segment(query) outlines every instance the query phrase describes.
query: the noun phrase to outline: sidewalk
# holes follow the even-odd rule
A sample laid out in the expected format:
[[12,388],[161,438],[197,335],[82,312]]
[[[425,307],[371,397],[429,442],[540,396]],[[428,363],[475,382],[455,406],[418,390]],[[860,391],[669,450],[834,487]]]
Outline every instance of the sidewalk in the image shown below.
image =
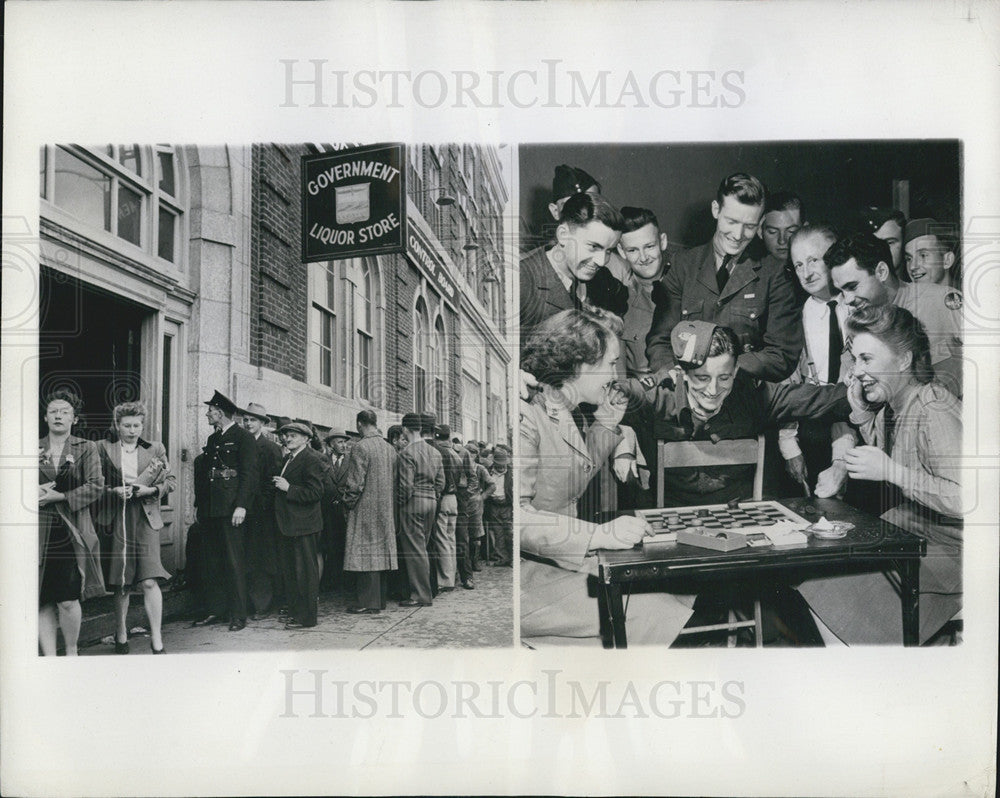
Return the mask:
[[[262,620],[252,621],[241,632],[229,632],[225,623],[204,628],[191,628],[189,618],[167,621],[163,628],[164,645],[169,655],[199,652],[234,652],[343,649],[512,647],[513,641],[512,568],[485,566],[475,577],[476,589],[470,591],[458,586],[455,591],[439,595],[431,607],[404,608],[392,601],[380,615],[347,615],[344,596],[338,592],[320,594],[318,624],[315,628],[286,631],[275,614]],[[131,655],[151,655],[148,635],[134,635],[130,640]],[[79,655],[113,655],[113,646],[99,642],[79,649]]]

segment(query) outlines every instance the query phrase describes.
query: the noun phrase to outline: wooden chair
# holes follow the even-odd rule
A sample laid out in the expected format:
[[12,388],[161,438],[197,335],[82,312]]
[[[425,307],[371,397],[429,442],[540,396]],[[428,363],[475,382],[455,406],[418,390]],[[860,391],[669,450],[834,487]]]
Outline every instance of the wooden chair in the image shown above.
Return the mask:
[[[765,446],[763,434],[754,439],[723,440],[716,443],[709,441],[659,441],[657,455],[657,507],[663,507],[665,490],[665,469],[733,465],[755,465],[755,472],[752,499],[758,501],[762,499],[763,489],[763,463]],[[733,609],[729,609],[728,622],[711,625],[684,628],[679,634],[683,635],[726,630],[730,632],[727,643],[728,647],[735,647],[737,630],[745,628],[753,628],[755,637],[755,644],[758,648],[763,646],[761,605],[758,597],[754,599],[753,620],[740,620]]]

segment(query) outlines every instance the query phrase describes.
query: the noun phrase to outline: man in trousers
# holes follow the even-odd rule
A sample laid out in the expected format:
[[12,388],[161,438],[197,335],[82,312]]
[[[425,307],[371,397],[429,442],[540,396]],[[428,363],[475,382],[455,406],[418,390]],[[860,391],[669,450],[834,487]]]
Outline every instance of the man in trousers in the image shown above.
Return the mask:
[[278,552],[278,534],[274,512],[274,488],[273,477],[278,475],[282,466],[282,449],[264,433],[264,426],[269,420],[264,406],[251,402],[243,412],[243,426],[256,442],[258,461],[259,486],[252,500],[246,522],[247,530],[248,590],[255,618],[265,617],[271,610],[276,595],[281,593],[280,584],[280,560]]
[[285,447],[288,451],[280,474],[273,478],[275,492],[275,515],[281,538],[282,570],[291,613],[284,629],[297,629],[315,627],[317,622],[318,588],[318,543],[323,523],[320,503],[324,486],[324,464],[322,456],[308,445],[313,431],[307,425],[293,420],[279,429]]
[[397,460],[396,495],[400,526],[400,549],[404,560],[411,596],[399,603],[405,607],[430,606],[432,602],[429,559],[427,549],[436,518],[438,502],[445,485],[444,467],[440,453],[422,437],[421,430],[425,422],[420,414],[410,413],[403,417],[402,422],[408,441],[406,448],[401,451]]
[[445,474],[445,484],[440,500],[431,544],[432,560],[431,574],[432,583],[436,583],[436,593],[449,592],[454,590],[456,573],[456,526],[458,509],[456,492],[462,476],[462,465],[450,442],[450,427],[446,425],[437,425],[435,432],[435,448],[441,453]]
[[349,602],[347,612],[353,614],[376,614],[385,609],[388,580],[382,577],[397,568],[397,548],[393,504],[393,494],[397,455],[394,447],[380,436],[375,412],[363,409],[357,416],[356,421],[361,437],[347,455],[342,484],[343,503],[348,509],[344,571],[353,575],[353,602]]
[[[221,584],[228,610],[230,631],[241,631],[246,625],[248,596],[247,591],[245,544],[245,522],[248,508],[252,506],[253,495],[259,486],[256,442],[248,432],[233,421],[239,410],[236,404],[216,390],[213,397],[204,403],[209,406],[205,414],[215,430],[209,437],[205,448],[208,503],[202,528],[206,553],[206,576],[209,586]],[[209,615],[196,622],[197,626],[207,626],[219,620],[211,608],[219,605],[218,599],[209,599]]]

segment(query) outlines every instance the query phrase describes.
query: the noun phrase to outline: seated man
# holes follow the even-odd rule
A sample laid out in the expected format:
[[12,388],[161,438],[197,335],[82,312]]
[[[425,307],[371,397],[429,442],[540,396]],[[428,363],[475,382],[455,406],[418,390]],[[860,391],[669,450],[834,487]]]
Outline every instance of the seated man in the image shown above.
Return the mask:
[[[657,439],[671,441],[755,438],[768,425],[796,419],[846,420],[850,412],[845,385],[799,385],[759,383],[739,367],[737,360],[741,350],[738,339],[732,330],[704,321],[687,321],[677,325],[670,336],[673,352],[678,365],[662,383],[649,388],[637,380],[629,380],[618,385],[629,396],[630,408],[623,419],[635,427],[652,424]],[[733,499],[748,499],[752,493],[753,465],[734,465],[705,468],[666,469],[665,506],[725,503]]]

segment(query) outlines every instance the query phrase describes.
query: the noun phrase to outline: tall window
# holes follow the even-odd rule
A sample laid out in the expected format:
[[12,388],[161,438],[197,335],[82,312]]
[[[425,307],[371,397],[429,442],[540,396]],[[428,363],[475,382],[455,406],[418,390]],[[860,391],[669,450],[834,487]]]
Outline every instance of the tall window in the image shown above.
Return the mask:
[[309,266],[311,306],[310,315],[310,361],[315,379],[319,384],[330,387],[336,390],[340,388],[337,378],[337,318],[335,301],[336,295],[336,282],[333,264],[313,264]]
[[464,428],[467,439],[481,439],[482,421],[481,383],[466,372],[463,376],[463,414]]
[[357,394],[359,398],[371,401],[372,396],[371,378],[372,374],[373,338],[374,325],[372,307],[372,280],[371,269],[367,263],[363,263],[361,280],[356,291],[356,322],[358,375]]
[[165,261],[178,263],[179,224],[184,210],[174,148],[168,144],[145,147],[135,144],[109,145],[89,150],[75,145],[59,146],[45,149],[41,160],[40,195],[80,222],[103,230]]
[[414,402],[414,411],[419,412],[427,409],[428,401],[428,370],[430,366],[430,354],[429,350],[430,328],[426,304],[421,296],[417,301],[414,322],[414,378],[413,382]]
[[443,320],[439,315],[435,323],[435,328],[433,336],[433,387],[434,411],[442,422],[447,418],[446,389],[447,369],[446,335]]

